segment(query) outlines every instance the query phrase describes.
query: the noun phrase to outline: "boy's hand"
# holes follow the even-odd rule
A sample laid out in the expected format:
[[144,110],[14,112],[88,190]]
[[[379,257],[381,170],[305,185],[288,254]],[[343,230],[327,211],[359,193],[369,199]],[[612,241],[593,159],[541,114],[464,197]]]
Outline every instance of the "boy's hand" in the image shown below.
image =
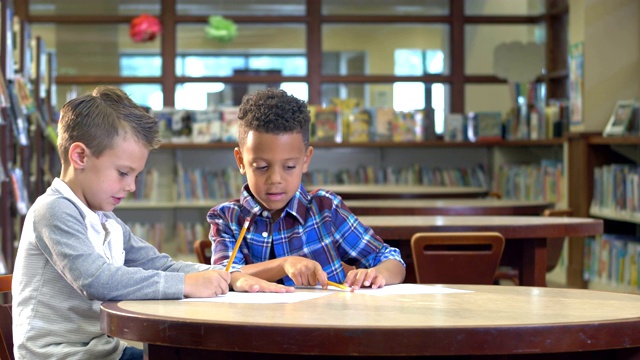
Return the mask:
[[318,262],[305,258],[297,256],[287,256],[283,265],[283,268],[286,273],[294,282],[298,286],[315,286],[319,284],[325,289],[327,286],[327,274],[322,269],[322,268]]
[[294,292],[295,288],[282,285],[264,280],[251,275],[243,274],[240,272],[233,272],[231,275],[231,280],[230,284],[234,291],[241,292],[248,292],[252,293],[259,292],[281,293],[290,292]]
[[226,294],[229,290],[230,274],[223,270],[208,270],[204,271],[186,274],[185,273],[184,294],[185,297],[214,297],[219,295]]
[[383,275],[378,273],[375,267],[368,269],[359,269],[353,270],[348,273],[344,283],[344,285],[351,287],[354,289],[358,289],[362,287],[381,288],[387,283]]

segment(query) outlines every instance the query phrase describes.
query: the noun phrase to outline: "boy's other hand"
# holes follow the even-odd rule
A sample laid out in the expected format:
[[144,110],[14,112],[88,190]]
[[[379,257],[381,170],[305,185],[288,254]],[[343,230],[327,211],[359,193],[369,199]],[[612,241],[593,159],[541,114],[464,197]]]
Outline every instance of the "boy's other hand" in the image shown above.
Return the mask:
[[297,256],[287,256],[283,265],[283,268],[286,273],[294,282],[296,286],[315,286],[319,284],[325,289],[327,286],[327,274],[322,269],[322,268],[318,262],[305,258]]
[[195,297],[199,298],[204,297],[214,297],[219,295],[226,294],[229,290],[229,284],[231,277],[229,273],[223,270],[208,270],[189,274],[185,274],[184,295],[186,297]]
[[344,283],[344,285],[351,287],[354,289],[358,289],[362,287],[381,288],[387,283],[383,275],[377,272],[376,268],[371,268],[369,269],[359,269],[353,270],[348,273]]
[[294,292],[295,288],[286,286],[271,282],[249,275],[238,272],[233,272],[231,275],[231,280],[230,284],[234,291],[241,292],[251,292],[249,293],[262,292],[277,293]]

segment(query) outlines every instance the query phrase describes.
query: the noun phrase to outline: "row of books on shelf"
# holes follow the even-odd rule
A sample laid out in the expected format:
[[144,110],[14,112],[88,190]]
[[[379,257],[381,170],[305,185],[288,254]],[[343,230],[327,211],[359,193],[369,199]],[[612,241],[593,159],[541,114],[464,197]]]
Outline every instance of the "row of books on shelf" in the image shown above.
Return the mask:
[[240,196],[242,186],[246,181],[246,177],[239,172],[237,168],[233,167],[229,167],[219,170],[215,170],[204,168],[184,169],[182,165],[178,163],[177,186],[177,200],[196,200],[219,199],[227,199],[236,198]]
[[[133,222],[127,224],[135,235],[149,242],[161,252],[174,253],[178,255],[190,255],[194,253],[194,242],[199,239],[203,239],[208,238],[209,229],[204,219],[199,222],[180,222],[176,223],[173,233],[169,233],[165,223]],[[171,239],[175,240],[175,249],[169,249],[165,247],[167,239]]]
[[[303,185],[308,186],[314,186],[332,184],[390,184],[444,186],[473,187],[488,188],[488,181],[483,166],[451,168],[430,167],[416,164],[408,167],[384,167],[360,166],[354,169],[343,169],[335,171],[325,170],[313,170],[303,174]],[[130,200],[134,201],[157,202],[163,200],[172,201],[213,200],[230,199],[239,197],[246,178],[234,166],[218,170],[203,168],[186,169],[178,163],[178,172],[175,187],[161,189],[159,180],[161,176],[155,168],[151,168],[140,174],[136,191],[131,195]]]
[[471,112],[467,114],[450,113],[445,116],[443,139],[450,142],[464,142],[514,140],[539,140],[563,137],[568,130],[570,113],[567,101],[556,100],[551,102],[548,106],[542,107],[531,104],[522,104],[506,113],[495,111]]
[[[426,110],[418,110],[406,112],[396,111],[392,108],[354,108],[342,106],[323,106],[308,105],[311,120],[310,129],[310,139],[315,142],[353,142],[384,141],[409,142],[435,139],[434,109]],[[159,120],[160,134],[164,142],[190,143],[237,142],[238,120],[238,107],[223,107],[203,110],[178,110],[174,108],[166,108],[151,113]]]
[[593,168],[593,194],[591,204],[591,210],[599,212],[610,212],[618,214],[623,214],[630,217],[636,217],[640,220],[640,166],[633,164],[615,164],[615,163]]
[[585,281],[600,283],[616,287],[629,287],[634,290],[640,290],[640,238],[635,236],[614,234],[606,233],[600,236],[586,238],[585,242],[583,262],[583,277]]
[[159,123],[160,132],[160,136],[163,142],[187,143],[237,142],[238,129],[238,107],[230,106],[219,108],[212,108],[204,110],[187,110],[168,107],[158,111],[152,111],[151,114],[156,117]]
[[562,161],[550,159],[544,159],[536,164],[501,164],[494,175],[492,190],[502,194],[504,198],[509,199],[537,201],[548,201],[558,203],[563,203],[565,194],[563,190],[565,177]]
[[[390,107],[377,107],[373,108],[340,106],[328,106],[324,107],[309,105],[311,120],[310,137],[313,142],[332,142],[341,143],[345,142],[358,143],[373,141],[413,142],[417,141],[432,140],[436,139],[434,112],[432,108],[410,111],[396,111]],[[344,105],[344,101],[338,103]]]
[[303,183],[307,186],[312,186],[331,184],[391,184],[437,186],[450,186],[487,188],[487,180],[483,166],[451,168],[430,167],[425,165],[416,164],[406,167],[387,167],[359,166],[354,169],[342,169],[337,171],[323,170],[314,170],[303,174]]

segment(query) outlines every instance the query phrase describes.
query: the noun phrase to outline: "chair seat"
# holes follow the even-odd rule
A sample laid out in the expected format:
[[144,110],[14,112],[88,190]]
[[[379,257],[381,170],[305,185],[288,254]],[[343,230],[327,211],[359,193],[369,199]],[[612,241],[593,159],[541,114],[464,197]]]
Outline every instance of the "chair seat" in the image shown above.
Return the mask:
[[[0,304],[0,337],[2,341],[0,343],[0,360],[14,360],[13,348],[12,325],[12,306],[10,302],[6,304]],[[7,275],[0,275],[0,293],[7,293],[11,291],[12,273]]]

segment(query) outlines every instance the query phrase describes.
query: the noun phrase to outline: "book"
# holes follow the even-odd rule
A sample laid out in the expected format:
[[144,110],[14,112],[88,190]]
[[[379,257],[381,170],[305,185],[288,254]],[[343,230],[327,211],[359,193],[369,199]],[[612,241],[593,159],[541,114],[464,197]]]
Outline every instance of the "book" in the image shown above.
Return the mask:
[[393,125],[393,142],[412,142],[418,140],[418,130],[421,134],[421,124],[418,124],[417,120],[412,111],[408,112],[397,112]]
[[209,110],[193,111],[192,136],[192,141],[195,143],[207,143],[220,141],[222,138],[222,117],[221,112],[213,109],[207,109]]
[[168,142],[172,140],[173,135],[172,130],[172,120],[173,116],[176,111],[173,107],[166,107],[162,109],[157,111],[152,111],[151,114],[153,116],[158,120],[159,132],[160,137],[163,142],[166,141]]
[[417,110],[414,112],[417,117],[421,117],[422,128],[422,136],[420,140],[426,140],[424,141],[435,140],[437,139],[435,128],[435,110],[430,107],[421,110]]
[[475,112],[474,115],[477,128],[476,136],[477,140],[501,140],[503,135],[503,127],[502,114],[499,112]]
[[229,107],[223,107],[221,111],[222,119],[222,125],[221,140],[224,142],[237,142],[238,138],[239,122],[238,117],[238,113],[239,107],[235,106]]
[[313,125],[313,140],[319,142],[338,142],[339,135],[341,131],[340,120],[340,114],[338,108],[334,107],[324,107],[316,110],[315,117],[315,121]]
[[14,199],[17,212],[21,215],[26,215],[27,211],[30,206],[30,203],[27,190],[27,185],[26,185],[22,169],[14,167],[10,169],[10,174],[13,190]]
[[443,137],[445,141],[461,142],[465,140],[465,136],[464,131],[465,127],[464,120],[464,115],[457,113],[450,113],[445,116],[445,127]]
[[15,84],[11,83],[8,85],[9,95],[11,104],[10,108],[6,108],[6,113],[9,117],[13,126],[12,126],[15,138],[17,142],[20,146],[28,146],[30,142],[28,131],[29,126],[26,118],[27,114],[24,112],[24,108],[19,103]]
[[349,117],[350,124],[349,129],[350,132],[348,137],[350,142],[368,142],[370,139],[371,115],[370,111],[365,109],[355,109],[353,113]]
[[191,141],[192,127],[192,117],[190,112],[186,110],[177,110],[172,114],[171,125],[172,136],[171,139],[174,142],[178,142],[182,143]]
[[381,141],[391,141],[393,137],[393,125],[395,121],[396,113],[394,109],[390,107],[381,107],[376,109],[375,116],[376,140]]

